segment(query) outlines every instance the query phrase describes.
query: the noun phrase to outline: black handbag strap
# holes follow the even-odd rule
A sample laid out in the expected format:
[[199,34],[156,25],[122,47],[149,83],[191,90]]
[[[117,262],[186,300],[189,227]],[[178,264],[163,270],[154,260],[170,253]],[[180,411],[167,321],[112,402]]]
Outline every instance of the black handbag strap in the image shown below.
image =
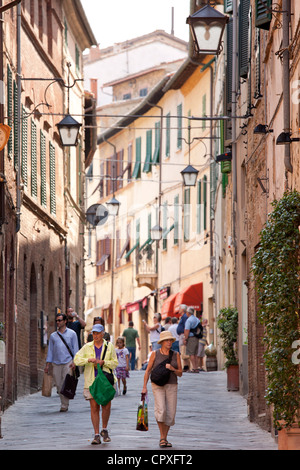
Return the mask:
[[[103,355],[101,359],[102,360],[104,360],[106,354],[107,348],[108,346],[106,342]],[[108,368],[110,371],[110,373],[112,373],[112,369]],[[103,369],[103,366],[101,366],[101,369]]]
[[73,360],[74,355],[71,350],[70,348],[63,337],[58,333],[58,330],[57,333],[58,335],[65,345],[67,347],[68,351],[70,354]]

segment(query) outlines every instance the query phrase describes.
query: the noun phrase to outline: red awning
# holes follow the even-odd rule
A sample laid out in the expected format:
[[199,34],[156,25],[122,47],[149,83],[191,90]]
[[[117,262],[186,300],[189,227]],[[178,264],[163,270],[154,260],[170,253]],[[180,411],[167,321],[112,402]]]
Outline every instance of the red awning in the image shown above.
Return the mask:
[[175,315],[174,307],[175,299],[177,295],[178,294],[172,294],[166,299],[162,306],[161,311],[161,316],[163,320],[169,316],[169,317],[173,317],[177,315]]
[[187,287],[181,291],[176,295],[176,299],[174,303],[174,311],[177,312],[181,303],[192,307],[196,310],[202,310],[203,298],[203,283],[199,283]]

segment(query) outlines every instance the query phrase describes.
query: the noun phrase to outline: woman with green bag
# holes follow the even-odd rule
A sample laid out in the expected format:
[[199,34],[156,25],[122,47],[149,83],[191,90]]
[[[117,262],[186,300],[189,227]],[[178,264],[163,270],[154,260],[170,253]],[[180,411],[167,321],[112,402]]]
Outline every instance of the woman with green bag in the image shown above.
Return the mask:
[[[114,395],[114,388],[109,382],[115,383],[116,379],[112,371],[118,366],[118,362],[115,350],[112,344],[103,339],[104,333],[104,327],[100,324],[95,324],[92,329],[93,341],[85,344],[78,352],[75,356],[74,363],[78,366],[84,366],[84,398],[90,401],[91,417],[95,435],[91,444],[96,445],[101,443],[100,434],[104,442],[110,442],[107,428],[111,407],[111,400]],[[100,406],[102,406],[102,431],[100,432]],[[103,399],[106,395],[106,400]]]

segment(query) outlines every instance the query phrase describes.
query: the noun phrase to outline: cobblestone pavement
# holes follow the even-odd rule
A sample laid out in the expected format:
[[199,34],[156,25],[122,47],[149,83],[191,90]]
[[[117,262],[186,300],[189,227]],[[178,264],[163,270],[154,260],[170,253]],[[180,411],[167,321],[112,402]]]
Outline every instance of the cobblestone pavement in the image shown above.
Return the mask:
[[[154,405],[150,383],[148,388],[149,396],[149,432],[136,431],[136,417],[144,376],[144,371],[132,371],[128,380],[128,390],[126,395],[116,396],[112,403],[112,409],[109,424],[110,443],[103,443],[99,446],[90,446],[93,435],[93,429],[91,425],[89,403],[82,397],[83,383],[83,376],[80,377],[76,397],[70,403],[69,412],[59,413],[60,401],[54,387],[51,398],[42,397],[41,392],[21,398],[2,415],[2,439],[0,439],[0,450],[83,450],[134,451],[148,450],[154,452],[159,451],[159,432],[154,416]],[[206,450],[277,450],[277,445],[272,436],[247,419],[247,401],[237,392],[228,392],[226,388],[226,373],[222,371],[194,374],[185,373],[179,380],[178,405],[175,426],[171,428],[168,438],[173,445],[172,452]]]

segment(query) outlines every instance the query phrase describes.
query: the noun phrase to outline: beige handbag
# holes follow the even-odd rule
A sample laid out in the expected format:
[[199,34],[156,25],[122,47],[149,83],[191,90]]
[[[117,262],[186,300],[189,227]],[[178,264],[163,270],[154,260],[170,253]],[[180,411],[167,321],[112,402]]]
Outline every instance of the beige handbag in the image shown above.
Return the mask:
[[53,378],[52,375],[47,374],[49,373],[44,372],[42,387],[42,396],[49,397],[51,397],[52,387]]

